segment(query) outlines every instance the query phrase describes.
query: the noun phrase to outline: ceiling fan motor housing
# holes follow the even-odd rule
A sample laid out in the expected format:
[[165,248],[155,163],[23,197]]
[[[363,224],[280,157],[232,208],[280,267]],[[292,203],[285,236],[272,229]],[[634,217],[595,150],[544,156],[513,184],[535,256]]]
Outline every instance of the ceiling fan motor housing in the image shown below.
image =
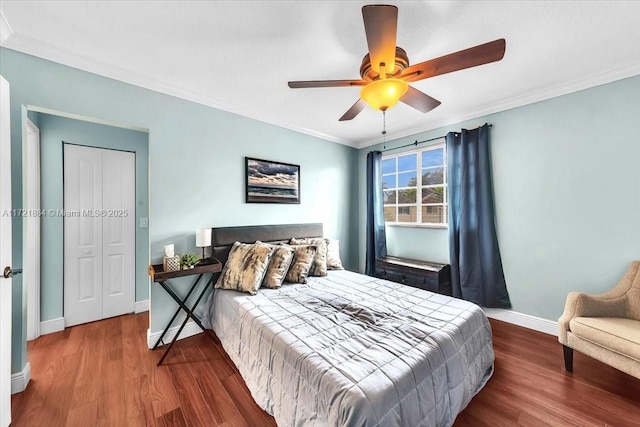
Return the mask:
[[[409,60],[405,50],[399,47],[396,47],[395,61],[395,65],[393,73],[386,75],[389,77],[395,77],[399,75],[403,70],[409,66]],[[380,76],[372,68],[370,59],[370,55],[367,53],[364,57],[360,69],[360,74],[362,79],[368,81],[372,81],[376,80]]]

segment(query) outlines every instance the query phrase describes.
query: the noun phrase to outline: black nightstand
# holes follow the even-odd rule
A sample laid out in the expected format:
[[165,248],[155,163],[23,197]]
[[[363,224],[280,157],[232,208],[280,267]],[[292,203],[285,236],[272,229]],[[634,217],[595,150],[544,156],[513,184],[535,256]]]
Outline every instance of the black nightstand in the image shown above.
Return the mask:
[[[187,323],[190,318],[206,333],[207,332],[200,320],[195,316],[194,311],[209,288],[213,284],[215,279],[222,269],[222,264],[217,259],[213,258],[203,262],[190,269],[183,269],[174,271],[164,272],[162,264],[154,265],[149,265],[149,274],[153,282],[159,283],[162,287],[172,298],[179,306],[171,319],[168,323],[163,332],[153,347],[153,351],[159,346],[168,330],[180,312],[184,310],[187,315],[183,322],[159,361],[157,365],[159,366],[164,360]],[[181,299],[169,285],[167,280],[192,275],[198,275],[194,281],[184,299]],[[202,278],[206,273],[211,275],[192,307],[188,307],[186,303]]]

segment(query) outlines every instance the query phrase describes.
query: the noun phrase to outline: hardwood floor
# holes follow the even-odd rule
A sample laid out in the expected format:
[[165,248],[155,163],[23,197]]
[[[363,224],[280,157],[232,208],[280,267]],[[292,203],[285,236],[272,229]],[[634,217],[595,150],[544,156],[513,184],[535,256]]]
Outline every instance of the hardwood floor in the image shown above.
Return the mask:
[[[13,427],[102,426],[275,426],[274,420],[254,403],[242,379],[223,351],[202,334],[177,342],[163,366],[155,367],[162,351],[149,351],[146,346],[147,312],[69,328],[62,332],[43,336],[27,345],[33,375],[26,391],[12,396]],[[554,337],[491,319],[494,332],[496,367],[493,377],[456,420],[456,426],[640,426],[640,381],[578,353],[574,356],[574,374],[564,372],[561,348]]]
[[565,372],[561,346],[555,337],[496,320],[490,319],[493,329],[493,340],[496,357],[494,374],[485,387],[457,418],[455,426],[546,426],[640,426],[640,380],[632,377],[580,353],[574,351],[574,372],[570,373]]

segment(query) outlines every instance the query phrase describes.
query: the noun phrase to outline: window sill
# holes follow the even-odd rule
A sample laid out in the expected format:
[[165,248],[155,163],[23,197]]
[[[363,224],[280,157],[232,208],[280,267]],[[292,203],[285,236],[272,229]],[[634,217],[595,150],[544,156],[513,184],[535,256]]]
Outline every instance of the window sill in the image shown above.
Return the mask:
[[403,223],[391,223],[385,222],[385,226],[397,227],[410,228],[415,228],[438,229],[448,229],[448,225],[444,224],[425,224]]

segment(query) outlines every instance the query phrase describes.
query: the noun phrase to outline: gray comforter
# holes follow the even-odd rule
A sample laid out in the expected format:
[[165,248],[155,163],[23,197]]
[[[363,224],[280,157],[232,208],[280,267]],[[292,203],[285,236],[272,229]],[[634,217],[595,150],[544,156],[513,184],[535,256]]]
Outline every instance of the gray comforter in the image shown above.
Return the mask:
[[206,319],[220,339],[225,350],[236,365],[257,404],[273,416],[279,426],[451,426],[457,415],[483,386],[492,374],[494,357],[490,326],[482,310],[472,303],[347,271],[330,271],[326,278],[311,277],[307,285],[286,284],[278,290],[262,289],[254,296],[227,290],[216,290],[207,307],[210,316]]

